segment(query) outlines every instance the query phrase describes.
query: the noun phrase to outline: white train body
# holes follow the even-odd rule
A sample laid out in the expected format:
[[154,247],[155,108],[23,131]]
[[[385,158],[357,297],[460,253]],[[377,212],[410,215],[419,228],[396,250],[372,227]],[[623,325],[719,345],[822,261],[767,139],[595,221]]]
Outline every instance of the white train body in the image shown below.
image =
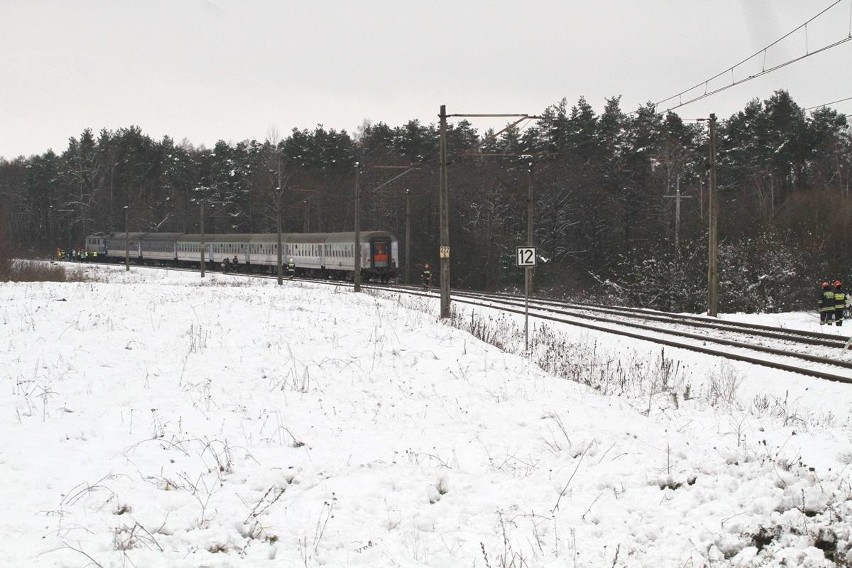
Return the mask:
[[[135,263],[150,264],[199,265],[201,261],[201,246],[205,251],[205,264],[215,267],[226,261],[248,271],[267,270],[271,272],[278,264],[278,235],[274,233],[252,234],[235,234],[129,233],[117,233],[90,235],[86,240],[86,250],[90,253],[97,251],[98,255],[109,261],[122,261],[127,257]],[[354,275],[355,255],[354,232],[332,233],[281,233],[281,253],[282,265],[292,261],[299,275],[350,278]],[[368,279],[375,277],[385,279],[395,277],[399,261],[398,239],[386,231],[362,231],[360,235],[359,251],[362,275]]]

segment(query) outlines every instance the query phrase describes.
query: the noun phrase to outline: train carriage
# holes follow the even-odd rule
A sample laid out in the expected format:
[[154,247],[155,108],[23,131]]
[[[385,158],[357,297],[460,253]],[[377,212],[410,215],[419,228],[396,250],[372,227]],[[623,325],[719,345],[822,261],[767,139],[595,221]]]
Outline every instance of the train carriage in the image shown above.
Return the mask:
[[[252,234],[248,244],[248,256],[247,260],[252,267],[265,266],[270,267],[277,266],[277,242],[278,238],[276,233],[263,233],[259,234]],[[286,263],[286,257],[282,257],[282,263]]]
[[141,258],[141,239],[148,233],[136,232],[117,232],[105,236],[104,241],[104,247],[107,257],[114,260],[121,259],[128,257],[132,260],[137,261]]
[[250,260],[249,246],[253,235],[249,234],[214,234],[205,236],[205,238],[210,244],[210,252],[217,261],[224,262],[226,258],[230,261],[235,258],[237,259],[237,264],[248,264]]
[[305,233],[301,234],[287,234],[284,247],[284,263],[292,258],[298,273],[310,276],[325,276],[325,265],[324,244],[327,237],[325,233]]
[[[322,270],[323,265],[322,250],[322,242],[325,235],[320,233],[308,233],[304,234],[290,233],[281,233],[282,264],[287,264],[291,258],[301,274],[317,276]],[[258,266],[277,267],[278,257],[278,235],[274,233],[252,235],[249,251],[251,266]]]
[[177,260],[177,251],[176,246],[178,237],[180,237],[182,233],[146,233],[140,237],[139,241],[140,245],[140,256],[143,262],[150,263],[166,262],[168,261],[173,262]]
[[101,233],[95,233],[97,234],[90,235],[86,237],[85,246],[85,250],[88,256],[93,258],[96,257],[105,257],[107,254],[106,242],[108,235]]
[[210,238],[214,235],[204,235],[204,239],[201,234],[181,234],[176,241],[176,262],[180,265],[186,266],[200,264],[202,243],[204,243],[205,257],[205,263],[214,262],[214,258]]
[[[365,231],[360,233],[360,245],[359,250],[362,275],[367,279],[386,279],[394,276],[396,271],[398,255],[398,241],[392,234],[386,231]],[[354,253],[355,245],[353,232],[329,233],[325,240],[324,252],[327,270],[345,272],[350,279],[354,271]]]
[[[213,269],[226,259],[237,258],[239,264],[250,270],[265,269],[273,273],[278,263],[278,235],[274,233],[252,234],[234,234],[128,233],[98,234],[87,237],[87,250],[98,249],[114,260],[124,259],[127,250],[134,262],[172,263],[185,266],[197,266],[200,262],[202,241],[204,244],[205,260]],[[292,260],[299,275],[353,279],[356,249],[353,232],[330,233],[281,233],[281,261],[285,264]],[[367,280],[376,279],[387,281],[395,276],[398,264],[398,240],[388,231],[362,231],[357,252],[360,256],[361,276]]]

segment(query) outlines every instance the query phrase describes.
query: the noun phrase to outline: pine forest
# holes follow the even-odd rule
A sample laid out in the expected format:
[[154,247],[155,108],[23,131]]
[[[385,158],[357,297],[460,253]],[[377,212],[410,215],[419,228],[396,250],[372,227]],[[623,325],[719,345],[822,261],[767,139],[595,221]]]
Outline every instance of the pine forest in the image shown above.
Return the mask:
[[[452,287],[482,290],[519,290],[523,285],[523,272],[514,265],[514,248],[527,244],[528,195],[533,194],[534,241],[539,259],[535,274],[535,293],[674,311],[701,312],[706,308],[709,142],[707,121],[684,120],[673,112],[662,114],[649,104],[632,111],[620,108],[620,97],[612,97],[599,113],[582,97],[574,105],[563,99],[522,128],[479,131],[471,121],[450,122],[447,138]],[[267,139],[216,143],[212,149],[168,137],[155,141],[136,126],[98,132],[88,129],[69,139],[66,150],[0,161],[0,236],[20,255],[37,259],[58,248],[81,247],[87,234],[120,231],[199,232],[202,212],[207,233],[275,233],[279,207],[285,232],[329,232],[353,230],[356,167],[359,174],[361,230],[385,229],[398,236],[402,252],[409,207],[411,267],[438,262],[438,118],[432,125],[413,120],[401,126],[365,122],[354,134],[318,126]],[[852,171],[852,132],[845,115],[829,108],[803,109],[783,90],[764,100],[753,100],[731,117],[719,117],[716,131],[720,304],[723,311],[763,312],[813,309],[820,281],[830,278],[851,279],[849,175]]]

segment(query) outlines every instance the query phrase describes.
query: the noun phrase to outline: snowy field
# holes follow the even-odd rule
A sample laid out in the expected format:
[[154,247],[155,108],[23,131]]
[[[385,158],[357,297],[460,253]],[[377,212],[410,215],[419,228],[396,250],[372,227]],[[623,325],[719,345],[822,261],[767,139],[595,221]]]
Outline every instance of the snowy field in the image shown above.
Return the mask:
[[[549,373],[519,354],[518,320],[460,311],[456,323],[481,320],[496,328],[503,351],[437,319],[437,300],[407,299],[386,292],[353,294],[351,288],[252,280],[231,276],[85,267],[95,282],[1,284],[0,297],[0,565],[14,567],[571,567],[852,566],[852,420],[852,387],[567,327],[535,328],[537,363],[546,360],[589,384],[580,384]],[[762,317],[762,323],[821,330],[812,313]],[[559,349],[546,354],[544,337]]]

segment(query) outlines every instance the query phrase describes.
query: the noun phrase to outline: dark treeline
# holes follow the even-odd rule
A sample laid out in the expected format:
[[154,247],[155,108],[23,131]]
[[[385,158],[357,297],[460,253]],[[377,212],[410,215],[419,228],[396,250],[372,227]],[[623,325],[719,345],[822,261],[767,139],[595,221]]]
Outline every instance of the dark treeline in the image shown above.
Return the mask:
[[[619,302],[671,310],[701,311],[705,308],[708,138],[706,123],[686,122],[675,113],[659,114],[650,104],[628,114],[615,96],[598,115],[582,97],[573,107],[565,100],[546,109],[532,127],[493,135],[463,121],[450,125],[448,136],[453,287],[495,290],[519,286],[524,274],[513,265],[515,247],[526,243],[528,189],[531,183],[535,194],[535,237],[540,259],[535,279],[538,290],[602,300],[616,296]],[[411,261],[416,271],[423,262],[437,262],[438,127],[411,121],[404,125],[366,124],[354,135],[333,129],[293,130],[287,138],[233,143],[219,142],[210,149],[166,138],[154,141],[135,126],[96,134],[91,129],[70,140],[66,151],[0,161],[0,196],[3,206],[2,227],[13,245],[26,254],[43,254],[57,247],[79,247],[88,233],[125,230],[138,231],[198,232],[203,201],[205,232],[274,232],[280,206],[283,232],[352,230],[356,163],[361,166],[362,229],[388,229],[404,240],[407,189],[411,206]],[[849,177],[852,164],[852,136],[845,116],[825,107],[808,114],[783,90],[764,101],[755,100],[718,125],[721,309],[755,311],[812,307],[818,280],[849,276]],[[681,193],[679,235],[676,239],[676,193]],[[417,169],[399,177],[410,164]]]

